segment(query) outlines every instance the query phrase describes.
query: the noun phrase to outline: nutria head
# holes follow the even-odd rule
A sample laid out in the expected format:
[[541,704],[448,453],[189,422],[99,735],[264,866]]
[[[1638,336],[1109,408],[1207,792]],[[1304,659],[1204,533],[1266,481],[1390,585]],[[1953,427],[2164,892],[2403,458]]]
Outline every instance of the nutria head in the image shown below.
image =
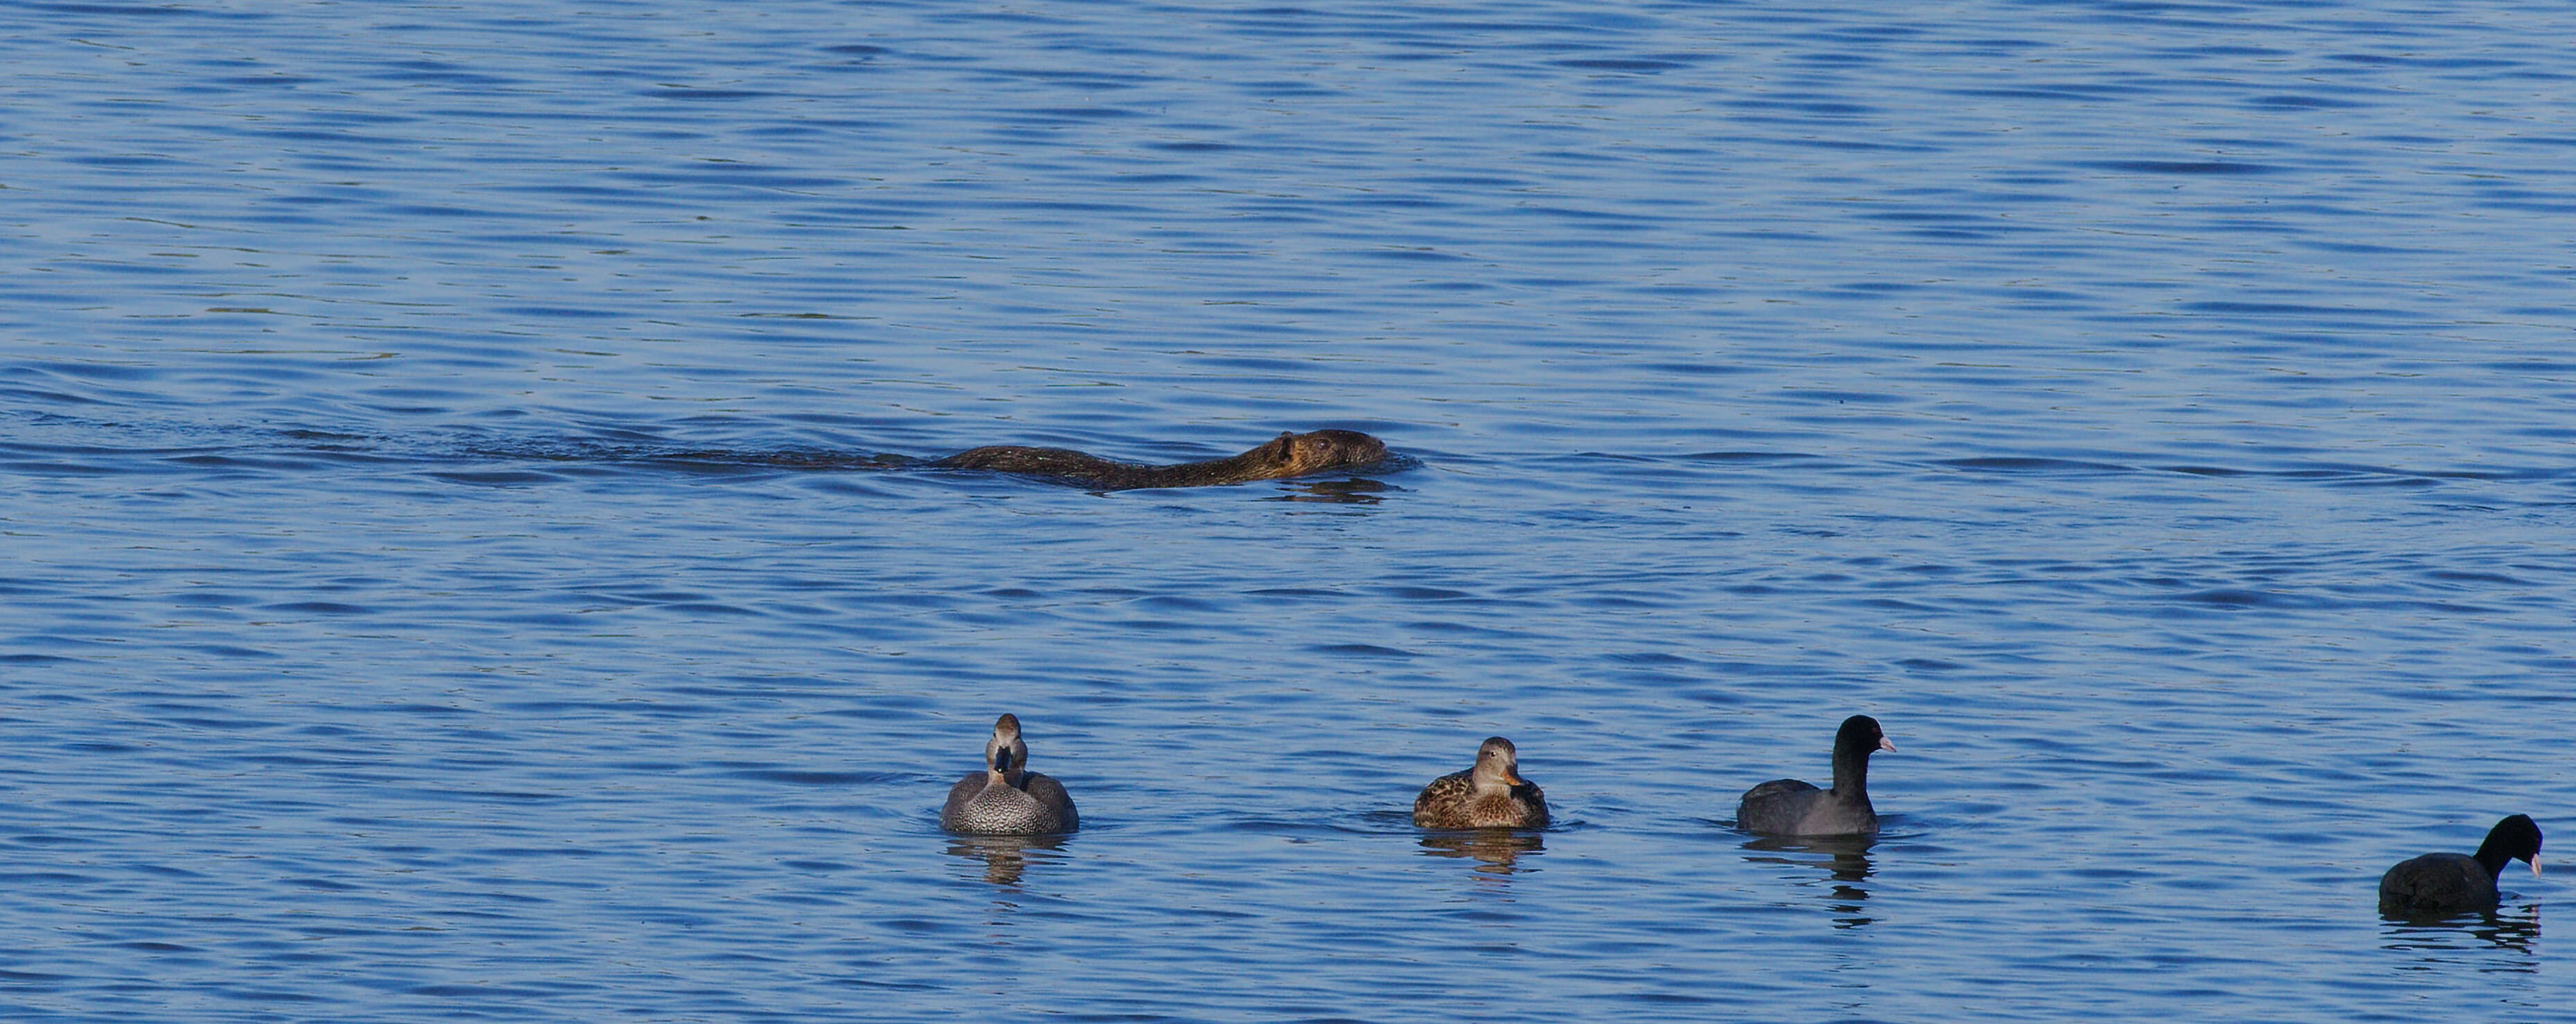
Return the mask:
[[1325,429],[1302,434],[1284,432],[1255,452],[1261,457],[1282,467],[1282,475],[1299,475],[1333,469],[1364,466],[1386,459],[1387,449],[1382,441],[1362,432],[1334,429]]

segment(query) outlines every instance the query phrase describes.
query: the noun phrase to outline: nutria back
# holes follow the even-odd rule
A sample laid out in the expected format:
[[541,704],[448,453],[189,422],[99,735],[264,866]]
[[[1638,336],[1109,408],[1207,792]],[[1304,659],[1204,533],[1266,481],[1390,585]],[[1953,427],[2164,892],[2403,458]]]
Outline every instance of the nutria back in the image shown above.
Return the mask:
[[1149,465],[1119,462],[1068,449],[1019,446],[983,446],[931,463],[933,467],[986,470],[1040,476],[1101,490],[1221,485],[1298,476],[1371,465],[1387,459],[1387,448],[1381,440],[1359,431],[1328,429],[1301,434],[1284,432],[1269,442],[1236,456],[1177,465]]

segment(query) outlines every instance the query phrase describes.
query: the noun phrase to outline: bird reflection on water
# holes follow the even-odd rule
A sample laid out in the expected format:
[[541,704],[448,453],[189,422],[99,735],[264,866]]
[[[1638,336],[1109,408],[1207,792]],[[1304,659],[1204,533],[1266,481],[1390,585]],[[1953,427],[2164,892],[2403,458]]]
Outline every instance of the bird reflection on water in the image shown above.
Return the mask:
[[1474,871],[1506,877],[1519,869],[1518,862],[1523,855],[1543,854],[1543,834],[1535,830],[1476,829],[1428,831],[1422,834],[1419,841],[1426,855],[1455,858],[1471,858],[1480,862]]
[[982,863],[982,880],[995,885],[1017,887],[1029,864],[1062,861],[1061,851],[1071,835],[1054,834],[1027,836],[979,836],[951,835],[946,852],[950,855]]
[[[2540,932],[2539,906],[2535,903],[2489,911],[2468,911],[2445,918],[2384,918],[2382,949],[2416,953],[2419,959],[2428,963],[2453,961],[2453,954],[2491,949],[2531,955]],[[2481,958],[2480,969],[2526,973],[2537,971],[2534,960],[2496,961]]]
[[[1758,864],[1775,864],[1825,868],[1833,885],[1825,906],[1837,915],[1834,920],[1837,929],[1852,929],[1873,923],[1875,919],[1864,912],[1871,892],[1863,884],[1875,871],[1868,852],[1877,843],[1877,836],[1852,836],[1848,837],[1765,837],[1746,842],[1747,859]],[[1828,859],[1822,861],[1787,854],[1825,854]]]

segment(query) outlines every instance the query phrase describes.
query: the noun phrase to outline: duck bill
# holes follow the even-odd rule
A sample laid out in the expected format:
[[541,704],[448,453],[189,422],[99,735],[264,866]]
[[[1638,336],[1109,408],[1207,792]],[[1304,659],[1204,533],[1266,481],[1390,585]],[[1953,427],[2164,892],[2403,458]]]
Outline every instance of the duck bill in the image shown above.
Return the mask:
[[1893,752],[1898,748],[1889,740],[1883,737],[1880,743],[1876,749],[1880,751]]
[[2535,857],[2528,861],[2535,879],[2542,876],[2542,863]]

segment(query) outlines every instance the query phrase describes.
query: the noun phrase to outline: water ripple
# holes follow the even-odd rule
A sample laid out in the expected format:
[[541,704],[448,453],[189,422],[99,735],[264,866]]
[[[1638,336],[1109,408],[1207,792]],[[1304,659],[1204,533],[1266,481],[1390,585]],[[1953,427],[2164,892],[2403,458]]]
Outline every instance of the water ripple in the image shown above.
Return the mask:
[[[17,74],[0,383],[0,714],[12,997],[58,1019],[920,1017],[970,987],[993,1012],[1138,1019],[1568,1016],[1645,1020],[1759,1004],[1779,1017],[2412,1019],[2434,1001],[2538,1019],[2570,994],[2541,954],[2542,879],[2490,917],[2425,927],[2377,920],[2370,885],[2399,856],[2471,846],[2500,813],[2565,807],[2571,484],[2564,221],[2575,132],[2542,52],[2566,15],[2081,4],[1890,10],[1473,2],[1436,8],[774,3],[709,19],[656,1],[591,10],[542,1],[451,10],[34,2],[0,10]],[[911,466],[982,443],[1056,444],[1152,462],[1226,456],[1280,429],[1376,432],[1408,456],[1382,474],[1116,494]],[[1823,774],[1834,721],[1876,714],[1901,745],[1870,776],[1890,831],[1858,848],[1754,841],[1724,824],[1746,785]],[[935,806],[1006,709],[1081,802],[1085,831],[1061,840],[982,842],[939,834]],[[1513,737],[1565,825],[1493,842],[1412,830],[1411,795],[1495,733]]]

